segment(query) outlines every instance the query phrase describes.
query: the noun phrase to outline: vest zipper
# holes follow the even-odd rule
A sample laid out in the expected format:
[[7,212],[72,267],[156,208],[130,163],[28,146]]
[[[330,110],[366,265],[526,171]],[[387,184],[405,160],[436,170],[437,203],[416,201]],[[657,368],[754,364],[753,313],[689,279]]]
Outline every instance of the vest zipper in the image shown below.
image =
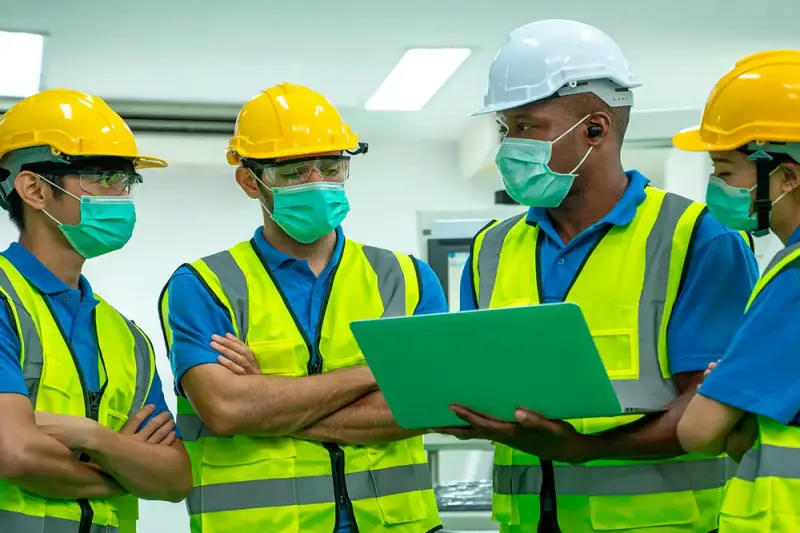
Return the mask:
[[[352,523],[352,528],[355,533],[359,532],[355,518],[355,514],[346,488],[345,457],[344,450],[338,445],[334,443],[323,443],[324,447],[328,450],[331,460],[332,473],[336,503],[336,516],[334,532],[339,531],[342,507],[347,507]],[[318,321],[315,341],[316,355],[316,360],[313,365],[309,364],[309,374],[320,374],[323,366],[323,358],[320,348],[324,319],[332,290],[339,263],[336,264],[332,270],[322,303]]]
[[[93,420],[97,421],[99,416],[99,405],[102,398],[102,392],[96,393],[91,393],[88,389],[78,358],[65,332],[47,298],[43,297],[53,319],[72,358],[79,380],[83,394],[85,412],[87,417]],[[90,533],[92,526],[94,515],[94,511],[88,499],[76,499],[81,511],[81,516],[79,524],[78,533]],[[87,455],[82,453],[77,459],[82,462],[89,462],[91,458]],[[96,326],[96,319],[94,311],[91,316]]]
[[558,523],[555,484],[554,469],[552,461],[540,459],[540,465],[542,472],[542,482],[540,492],[540,517],[537,529],[537,533],[561,533],[560,527]]

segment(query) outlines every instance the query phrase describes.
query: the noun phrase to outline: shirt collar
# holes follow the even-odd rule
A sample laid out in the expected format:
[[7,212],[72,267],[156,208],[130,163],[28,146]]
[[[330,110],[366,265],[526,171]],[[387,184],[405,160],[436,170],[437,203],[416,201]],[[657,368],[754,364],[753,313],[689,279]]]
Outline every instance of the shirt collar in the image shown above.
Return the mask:
[[[39,292],[49,295],[53,295],[73,290],[44,265],[39,259],[23,246],[15,242],[10,245],[2,254]],[[79,289],[81,293],[81,298],[93,297],[93,291],[87,279],[82,274],[79,279]]]
[[[263,225],[255,231],[254,238],[255,243],[258,250],[266,262],[270,270],[275,271],[284,265],[298,260],[274,248],[263,236]],[[340,226],[336,228],[336,244],[329,264],[337,264],[341,256],[344,244],[344,237],[342,228]]]
[[[649,179],[636,170],[624,172],[629,182],[627,187],[619,201],[604,218],[595,225],[607,224],[622,226],[629,224],[633,219],[639,206],[646,198],[645,188],[649,183]],[[526,220],[528,224],[552,226],[552,222],[548,213],[548,208],[532,207],[528,212]]]

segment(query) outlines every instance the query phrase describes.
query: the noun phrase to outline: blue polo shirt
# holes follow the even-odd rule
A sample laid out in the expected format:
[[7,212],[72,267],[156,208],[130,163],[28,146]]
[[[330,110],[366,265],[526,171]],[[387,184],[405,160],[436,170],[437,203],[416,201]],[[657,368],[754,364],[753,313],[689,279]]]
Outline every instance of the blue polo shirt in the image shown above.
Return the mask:
[[[77,357],[79,366],[90,392],[100,391],[99,351],[95,328],[92,317],[98,302],[87,279],[81,275],[78,289],[71,288],[55,275],[24,247],[14,242],[2,254],[49,302]],[[0,305],[0,393],[12,393],[28,395],[20,363],[21,348],[13,320],[4,306]],[[155,411],[145,423],[162,412],[169,411],[163,393],[161,380],[156,369],[146,403],[156,405]],[[112,353],[104,353],[103,357],[114,357]]]
[[[707,213],[700,222],[690,251],[688,268],[681,292],[673,310],[667,333],[670,369],[673,374],[705,370],[708,364],[720,358],[725,351],[740,321],[747,301],[758,276],[758,266],[754,255],[741,235],[725,227]],[[540,259],[542,287],[546,303],[561,302],[584,261],[596,242],[607,230],[609,226],[625,226],[632,221],[639,206],[646,197],[645,188],[650,181],[636,170],[625,173],[630,183],[618,203],[604,218],[585,230],[565,245],[555,229],[546,208],[530,208],[526,223],[539,226],[544,234]],[[468,261],[463,271],[460,290],[461,310],[469,310],[477,308],[472,290],[472,272]]]
[[[187,370],[199,364],[217,364],[218,353],[210,347],[211,335],[233,333],[233,326],[226,312],[214,301],[201,283],[187,267],[180,267],[168,282],[168,322],[173,334],[173,343],[169,353],[177,390],[180,395],[180,381]],[[319,276],[315,275],[306,261],[293,258],[273,248],[263,236],[263,226],[255,230],[254,241],[287,301],[308,338],[315,338],[326,290],[332,279],[331,275],[333,268],[340,260],[345,240],[341,227],[336,230],[337,240],[334,252],[329,263]],[[444,292],[438,279],[428,264],[415,259],[419,268],[422,292],[415,314],[438,313],[448,312]],[[352,533],[352,519],[347,508],[339,508],[340,524],[339,533]],[[319,355],[315,351],[311,359],[316,359]]]
[[[771,418],[784,424],[800,420],[800,358],[798,354],[798,340],[800,336],[800,263],[795,262],[776,275],[759,294],[745,314],[742,321],[721,361],[705,380],[699,390],[700,394],[741,410]],[[785,245],[789,246],[800,242],[800,227],[792,235]]]

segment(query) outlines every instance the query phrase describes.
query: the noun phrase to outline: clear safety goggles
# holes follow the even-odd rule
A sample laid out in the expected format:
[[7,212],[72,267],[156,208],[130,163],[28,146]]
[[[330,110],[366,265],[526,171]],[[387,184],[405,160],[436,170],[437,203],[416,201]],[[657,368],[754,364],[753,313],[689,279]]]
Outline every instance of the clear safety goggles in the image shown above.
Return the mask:
[[80,187],[82,191],[92,196],[125,196],[134,197],[138,189],[143,180],[141,175],[133,171],[92,171],[83,173],[73,172],[66,172],[60,175],[74,178],[78,178],[80,182]]
[[303,184],[313,181],[332,182],[340,183],[346,181],[349,176],[349,170],[350,156],[320,156],[311,158],[295,159],[288,161],[268,164],[260,166],[262,173],[262,180],[271,186],[283,186]]

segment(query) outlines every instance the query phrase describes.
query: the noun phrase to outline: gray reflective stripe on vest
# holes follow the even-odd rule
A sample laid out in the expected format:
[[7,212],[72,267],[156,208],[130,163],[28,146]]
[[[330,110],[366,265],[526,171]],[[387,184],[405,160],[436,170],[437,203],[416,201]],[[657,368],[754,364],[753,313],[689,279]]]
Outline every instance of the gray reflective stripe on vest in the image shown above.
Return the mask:
[[480,309],[489,309],[492,295],[496,281],[503,244],[507,235],[515,225],[528,215],[524,213],[506,220],[488,230],[483,239],[478,258],[478,270],[480,275],[479,290],[479,300],[478,304]]
[[[176,418],[176,423],[179,428],[184,441],[187,442],[192,442],[204,437],[215,437],[216,435],[205,425],[197,414],[190,414],[178,414]],[[231,438],[229,437],[217,437],[220,438]]]
[[134,356],[136,368],[136,380],[134,396],[128,416],[130,418],[143,407],[152,381],[151,376],[152,369],[151,367],[150,346],[149,342],[141,330],[134,324],[124,317],[122,317],[128,327],[131,334],[134,340]]
[[378,289],[383,305],[384,310],[382,317],[406,316],[405,297],[405,279],[398,258],[393,252],[364,245],[363,252],[378,278]]
[[[722,457],[705,460],[640,464],[592,466],[578,465],[574,466],[558,464],[554,465],[556,493],[560,495],[573,495],[596,496],[663,494],[671,492],[692,491],[721,488],[725,482],[725,461]],[[505,495],[528,495],[539,494],[542,482],[542,471],[539,465],[524,466],[520,465],[508,466],[495,464],[493,476],[493,489],[495,493]]]
[[[49,517],[41,517],[0,510],[0,532],[5,533],[79,533],[79,522],[59,518]],[[86,533],[119,533],[119,529],[115,527],[92,524],[91,528],[86,531]]]
[[776,254],[770,262],[764,271],[764,277],[784,259],[790,255],[796,252],[800,247],[800,243],[796,243],[785,248]]
[[240,339],[247,340],[249,325],[249,301],[247,281],[243,272],[232,255],[229,251],[223,251],[202,259],[210,270],[216,275],[232,309],[235,316],[231,317],[237,327]]
[[759,478],[774,477],[788,479],[800,479],[800,449],[769,445],[761,445],[761,448],[748,450],[743,457],[735,474],[736,478],[752,482]]
[[[666,300],[669,277],[670,257],[677,225],[682,215],[692,205],[692,201],[674,194],[666,193],[655,222],[646,242],[644,282],[638,307],[639,339],[639,380],[613,380],[612,383],[623,407],[637,409],[660,409],[676,397],[676,390],[672,381],[663,377],[659,366],[658,347],[664,304]],[[497,279],[497,274],[503,243],[510,230],[527,215],[521,214],[490,229],[485,234],[478,258],[478,267],[480,276],[479,293],[479,308],[488,308]]]
[[31,317],[22,304],[16,291],[10,280],[4,271],[0,268],[0,286],[10,297],[16,309],[24,347],[24,353],[22,369],[24,380],[31,402],[35,407],[43,366],[43,352],[42,343],[37,329]]
[[[332,476],[310,476],[302,477],[249,481],[200,486],[193,488],[187,500],[187,506],[190,515],[228,511],[236,511],[263,508],[335,503],[336,501]],[[414,464],[377,470],[346,474],[347,490],[351,500],[355,501],[423,490],[430,490],[432,486],[430,474],[426,464]]]

